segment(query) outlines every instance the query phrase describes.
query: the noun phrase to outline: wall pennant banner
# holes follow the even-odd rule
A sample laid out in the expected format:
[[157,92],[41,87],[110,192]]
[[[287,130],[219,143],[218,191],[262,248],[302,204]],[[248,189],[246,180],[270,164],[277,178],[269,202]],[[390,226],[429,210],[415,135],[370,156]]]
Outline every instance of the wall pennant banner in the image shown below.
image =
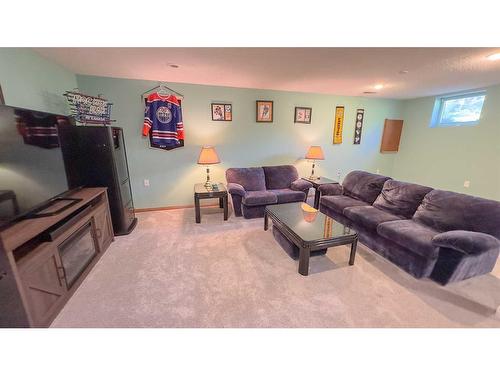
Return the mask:
[[354,140],[353,144],[360,144],[361,142],[362,129],[363,125],[364,113],[364,109],[357,109],[356,115],[356,119],[354,136]]
[[337,106],[335,110],[335,120],[334,125],[333,140],[333,144],[341,144],[342,142],[343,123],[344,121],[344,107],[342,106]]

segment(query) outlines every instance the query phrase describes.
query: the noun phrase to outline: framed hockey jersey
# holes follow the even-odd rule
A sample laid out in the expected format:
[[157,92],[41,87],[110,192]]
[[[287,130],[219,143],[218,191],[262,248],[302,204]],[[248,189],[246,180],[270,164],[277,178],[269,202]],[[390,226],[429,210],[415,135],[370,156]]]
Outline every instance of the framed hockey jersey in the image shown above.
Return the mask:
[[15,110],[16,118],[16,125],[18,133],[23,137],[23,141],[25,144],[47,149],[59,148],[59,141],[57,127],[58,124],[67,124],[67,119],[63,116],[54,115],[40,112],[18,109]]
[[176,96],[172,95],[163,96],[156,92],[145,98],[145,113],[142,134],[149,137],[150,147],[158,149],[170,150],[184,146],[184,128],[183,124],[181,102]]

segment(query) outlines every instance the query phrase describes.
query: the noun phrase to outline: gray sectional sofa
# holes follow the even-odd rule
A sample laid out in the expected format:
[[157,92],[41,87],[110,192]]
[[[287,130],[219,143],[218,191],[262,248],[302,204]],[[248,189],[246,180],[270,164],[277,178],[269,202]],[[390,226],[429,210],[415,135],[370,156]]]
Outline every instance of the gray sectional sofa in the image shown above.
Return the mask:
[[341,185],[324,185],[319,188],[322,194],[320,202],[320,211],[340,222],[353,228],[358,232],[360,241],[417,278],[427,277],[443,285],[487,273],[493,269],[500,251],[500,202],[394,180],[388,177],[361,171],[355,171],[348,174]]
[[234,211],[236,216],[243,216],[248,219],[251,218],[263,217],[266,205],[275,204],[306,201],[308,190],[312,187],[311,183],[299,178],[298,173],[295,167],[291,165],[282,165],[280,166],[274,166],[243,168],[229,168],[226,172],[226,179],[228,183],[228,191],[231,195]]

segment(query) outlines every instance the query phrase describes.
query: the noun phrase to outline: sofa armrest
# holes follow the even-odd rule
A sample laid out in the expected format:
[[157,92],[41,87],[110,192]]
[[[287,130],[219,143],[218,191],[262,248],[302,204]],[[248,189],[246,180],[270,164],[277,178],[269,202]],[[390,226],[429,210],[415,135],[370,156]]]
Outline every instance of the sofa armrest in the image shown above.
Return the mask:
[[289,187],[293,190],[300,191],[306,191],[310,189],[313,185],[309,182],[303,179],[297,179],[291,183],[291,187]]
[[454,230],[438,234],[432,238],[432,245],[440,247],[451,248],[466,254],[478,254],[493,250],[500,250],[500,241],[493,236],[484,233],[460,230]]
[[319,192],[320,190],[322,196],[342,195],[343,191],[343,189],[341,185],[337,183],[338,184],[326,184],[319,186]]
[[235,194],[240,196],[243,197],[246,195],[246,191],[243,187],[242,185],[235,183],[228,183],[227,187],[230,194]]

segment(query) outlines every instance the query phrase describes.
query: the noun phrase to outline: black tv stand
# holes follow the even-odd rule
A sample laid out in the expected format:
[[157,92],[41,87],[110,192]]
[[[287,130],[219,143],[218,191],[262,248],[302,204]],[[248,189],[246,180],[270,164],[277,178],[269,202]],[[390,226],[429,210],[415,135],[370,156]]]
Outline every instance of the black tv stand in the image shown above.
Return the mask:
[[[23,219],[31,219],[45,217],[54,216],[59,214],[65,211],[65,210],[82,201],[83,200],[79,198],[61,197],[56,197],[51,199],[36,209],[36,210],[29,213]],[[68,203],[60,207],[53,211],[45,211],[56,203],[62,201],[68,201]]]

